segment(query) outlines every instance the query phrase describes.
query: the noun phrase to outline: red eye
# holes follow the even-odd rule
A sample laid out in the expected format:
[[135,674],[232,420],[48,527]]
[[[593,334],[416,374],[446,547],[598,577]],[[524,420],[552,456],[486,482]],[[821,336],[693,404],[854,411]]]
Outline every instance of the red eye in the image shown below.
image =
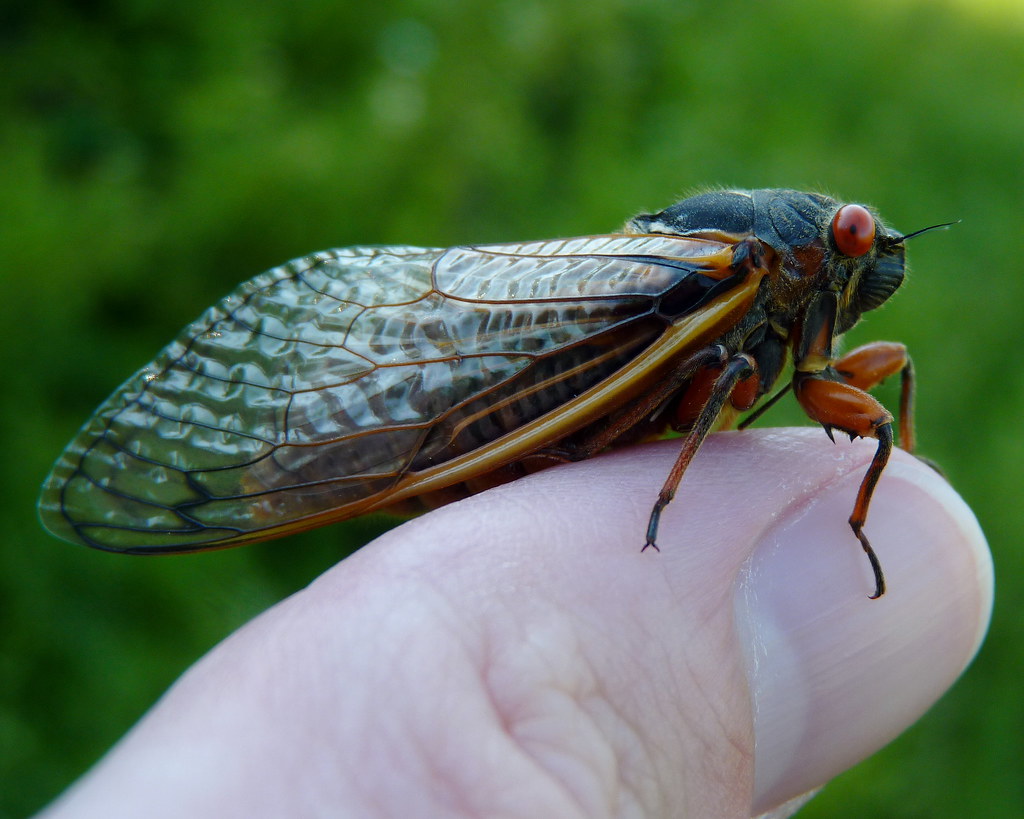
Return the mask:
[[875,222],[869,211],[861,205],[848,204],[839,209],[832,221],[831,228],[834,240],[840,252],[849,257],[858,257],[867,253],[872,247],[875,235]]

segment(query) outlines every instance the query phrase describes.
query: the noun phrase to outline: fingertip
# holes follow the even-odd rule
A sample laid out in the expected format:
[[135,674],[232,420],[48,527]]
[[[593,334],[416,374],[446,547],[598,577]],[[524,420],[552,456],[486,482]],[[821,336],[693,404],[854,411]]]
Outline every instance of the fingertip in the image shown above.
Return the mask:
[[867,599],[873,585],[869,564],[845,522],[861,476],[856,470],[823,485],[806,503],[792,507],[762,538],[741,574],[736,600],[737,620],[746,657],[755,717],[755,810],[763,811],[824,783],[889,742],[924,713],[958,677],[977,651],[988,625],[993,596],[992,563],[983,534],[968,506],[934,470],[902,452],[896,454],[879,484],[865,528],[886,572],[887,592],[877,600]]
[[[550,470],[433,514],[416,525],[418,534],[431,536],[438,556],[448,555],[445,583],[473,574],[492,600],[552,601],[600,636],[588,656],[592,665],[618,680],[625,655],[644,675],[621,690],[606,684],[665,747],[665,709],[654,706],[665,684],[699,668],[702,684],[687,689],[719,694],[729,704],[700,712],[732,715],[731,730],[719,733],[724,746],[738,748],[737,735],[754,736],[754,811],[771,810],[824,783],[889,742],[929,708],[965,668],[983,640],[992,605],[992,565],[983,534],[968,507],[934,469],[897,450],[877,486],[864,531],[879,556],[888,591],[878,600],[868,599],[875,587],[871,567],[848,523],[860,482],[876,448],[871,441],[829,443],[817,429],[750,431],[713,436],[703,446],[662,518],[658,552],[640,550],[651,506],[679,448],[670,440]],[[422,543],[407,550],[422,560]],[[744,653],[747,689],[737,654]],[[710,732],[700,752],[708,757]],[[673,623],[652,631],[650,623]]]

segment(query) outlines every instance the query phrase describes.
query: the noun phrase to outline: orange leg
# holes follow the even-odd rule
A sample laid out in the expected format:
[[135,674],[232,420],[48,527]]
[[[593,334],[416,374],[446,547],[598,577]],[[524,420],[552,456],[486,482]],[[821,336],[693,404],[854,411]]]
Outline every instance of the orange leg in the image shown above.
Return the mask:
[[899,418],[900,445],[905,451],[914,452],[915,446],[913,415],[914,391],[914,370],[905,346],[895,342],[874,342],[857,348],[842,356],[833,366],[847,384],[865,391],[870,390],[888,377],[899,373],[901,377],[901,394]]
[[872,599],[880,597],[885,592],[885,581],[878,558],[862,530],[866,519],[872,495],[879,478],[887,463],[893,446],[892,415],[874,398],[856,386],[843,382],[830,380],[824,373],[797,373],[794,379],[794,390],[798,400],[810,418],[822,424],[831,439],[834,428],[848,433],[852,437],[869,437],[879,440],[876,452],[861,483],[849,523],[867,556],[873,570],[876,587]]
[[[694,375],[685,391],[680,397],[671,414],[670,425],[673,430],[679,432],[688,432],[698,420],[705,405],[725,367],[725,357],[722,361],[703,368]],[[760,378],[756,368],[751,374],[738,382],[729,397],[729,403],[733,409],[743,412],[751,408],[759,397]]]
[[649,547],[657,549],[656,538],[662,511],[672,500],[685,471],[703,441],[707,436],[737,385],[756,372],[756,365],[753,359],[745,354],[738,354],[728,361],[717,378],[695,422],[684,439],[680,453],[661,490],[650,515],[646,541],[642,551]]

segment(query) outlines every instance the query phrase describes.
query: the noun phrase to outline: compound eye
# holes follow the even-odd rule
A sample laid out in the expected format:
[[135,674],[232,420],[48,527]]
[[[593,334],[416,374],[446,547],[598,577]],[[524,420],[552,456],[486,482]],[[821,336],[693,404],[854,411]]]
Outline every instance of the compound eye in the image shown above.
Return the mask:
[[867,253],[872,247],[875,236],[875,221],[869,211],[861,205],[849,204],[841,207],[832,220],[831,227],[834,240],[839,251],[849,257],[860,257]]

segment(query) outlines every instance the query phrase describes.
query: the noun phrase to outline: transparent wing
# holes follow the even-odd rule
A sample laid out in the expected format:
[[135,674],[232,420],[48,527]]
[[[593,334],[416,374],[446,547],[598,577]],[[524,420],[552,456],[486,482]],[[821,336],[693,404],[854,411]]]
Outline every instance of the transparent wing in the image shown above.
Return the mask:
[[667,236],[612,236],[462,248],[360,247],[327,251],[301,258],[257,276],[209,310],[107,400],[63,453],[44,486],[39,508],[46,527],[65,539],[115,551],[188,551],[277,536],[314,517],[321,523],[359,513],[368,498],[385,497],[399,480],[508,434],[590,387],[642,351],[667,325],[662,304],[671,299],[673,315],[696,307],[724,279],[729,246]]

